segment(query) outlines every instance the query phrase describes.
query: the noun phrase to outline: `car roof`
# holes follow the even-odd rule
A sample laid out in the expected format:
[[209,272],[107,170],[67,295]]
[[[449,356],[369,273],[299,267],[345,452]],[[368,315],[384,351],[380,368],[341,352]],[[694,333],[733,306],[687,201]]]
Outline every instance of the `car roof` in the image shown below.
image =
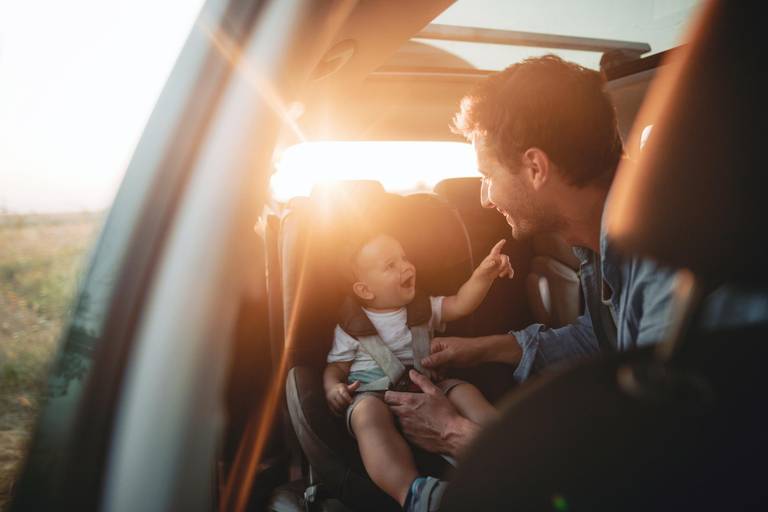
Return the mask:
[[495,71],[475,68],[467,59],[428,43],[432,41],[458,41],[544,48],[545,50],[576,49],[600,53],[612,59],[607,61],[620,64],[637,60],[652,49],[643,41],[627,41],[437,24],[430,22],[452,3],[440,0],[416,3],[373,0],[359,3],[333,39],[300,95],[298,130],[284,130],[278,145],[278,150],[306,140],[422,140],[463,141],[462,137],[452,133],[448,127],[463,95],[478,81]]

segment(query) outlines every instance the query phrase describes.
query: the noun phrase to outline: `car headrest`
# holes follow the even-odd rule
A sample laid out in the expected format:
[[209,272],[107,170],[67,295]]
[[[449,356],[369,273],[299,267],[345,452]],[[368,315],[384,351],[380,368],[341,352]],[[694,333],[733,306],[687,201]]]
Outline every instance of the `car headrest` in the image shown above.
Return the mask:
[[727,280],[748,284],[765,285],[768,274],[763,270],[768,248],[768,231],[763,224],[767,216],[766,183],[768,179],[763,152],[764,136],[763,125],[768,118],[765,95],[768,88],[766,53],[762,44],[762,18],[756,11],[756,5],[722,1],[709,4],[698,19],[688,45],[671,65],[662,70],[640,112],[633,135],[637,140],[641,128],[653,121],[653,132],[638,158],[622,162],[609,201],[607,215],[608,233],[620,250],[647,255],[671,266],[688,268],[701,277],[714,281]]
[[434,194],[420,193],[398,198],[401,203],[394,213],[397,226],[394,230],[401,242],[408,256],[417,268],[417,286],[425,292],[434,295],[454,294],[472,271],[472,265],[470,244],[464,225],[454,207]]
[[312,189],[310,197],[319,201],[345,197],[351,198],[357,195],[377,195],[386,192],[382,184],[375,180],[344,180],[342,181],[323,182],[314,185]]
[[576,271],[580,268],[580,262],[574,253],[572,247],[566,243],[564,239],[559,235],[555,233],[541,233],[534,236],[532,241],[533,245],[534,254],[538,256],[544,256],[552,258],[566,265]]
[[435,193],[444,198],[452,204],[462,209],[470,208],[477,208],[480,203],[480,199],[481,181],[479,177],[467,177],[465,178],[450,178],[442,180],[435,185],[434,189]]
[[[371,180],[350,180],[321,183],[314,186],[305,207],[311,209],[313,213],[313,220],[317,223],[330,222],[337,225],[339,229],[347,229],[350,222],[364,222],[364,216],[369,216],[373,214],[380,214],[387,208],[386,203],[389,198],[383,187],[379,182]],[[319,229],[327,229],[331,226],[318,226]],[[371,217],[370,222],[376,222]],[[322,233],[327,237],[329,233]]]

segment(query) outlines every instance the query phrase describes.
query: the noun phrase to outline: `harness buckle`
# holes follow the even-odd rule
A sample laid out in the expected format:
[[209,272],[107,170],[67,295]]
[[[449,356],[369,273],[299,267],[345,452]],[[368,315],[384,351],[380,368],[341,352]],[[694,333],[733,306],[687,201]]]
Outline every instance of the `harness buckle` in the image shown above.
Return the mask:
[[414,367],[409,365],[410,366],[406,366],[405,370],[401,378],[395,383],[391,387],[392,390],[401,392],[419,393],[423,391],[410,379],[409,372]]

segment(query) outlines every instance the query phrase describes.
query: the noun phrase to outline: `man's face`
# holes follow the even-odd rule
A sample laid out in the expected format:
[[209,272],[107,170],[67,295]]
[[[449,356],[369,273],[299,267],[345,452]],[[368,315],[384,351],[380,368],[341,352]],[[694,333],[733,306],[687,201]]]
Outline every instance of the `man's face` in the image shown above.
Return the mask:
[[362,247],[355,260],[358,281],[363,282],[374,296],[368,301],[371,307],[382,309],[399,308],[411,302],[415,295],[415,284],[416,274],[414,265],[408,260],[400,243],[392,237],[385,235],[379,235],[371,240]]
[[494,153],[486,144],[484,135],[476,135],[474,142],[474,148],[476,153],[478,169],[482,176],[481,199],[482,206],[486,208],[494,208],[505,216],[507,222],[511,228],[513,237],[517,239],[525,239],[541,231],[544,220],[540,214],[536,204],[536,193],[521,162],[519,167],[515,169],[510,169],[504,166],[496,157]]

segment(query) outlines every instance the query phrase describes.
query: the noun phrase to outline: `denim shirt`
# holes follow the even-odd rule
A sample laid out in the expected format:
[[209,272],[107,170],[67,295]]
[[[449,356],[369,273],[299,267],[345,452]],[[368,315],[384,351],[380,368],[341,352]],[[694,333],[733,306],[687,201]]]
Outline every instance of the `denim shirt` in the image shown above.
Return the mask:
[[[580,278],[586,306],[585,311],[573,324],[551,330],[542,324],[533,324],[522,330],[512,332],[522,350],[522,357],[514,374],[515,380],[520,381],[555,364],[597,354],[609,343],[617,350],[623,351],[661,341],[670,322],[670,306],[674,281],[674,273],[650,260],[635,258],[622,258],[615,252],[602,229],[600,242],[601,256],[600,266],[610,299],[604,298],[601,292],[603,288],[595,271],[595,252],[583,247],[575,247],[574,252],[581,262]],[[600,339],[600,312],[590,311],[590,307],[602,301],[610,308],[616,327],[615,340]]]

